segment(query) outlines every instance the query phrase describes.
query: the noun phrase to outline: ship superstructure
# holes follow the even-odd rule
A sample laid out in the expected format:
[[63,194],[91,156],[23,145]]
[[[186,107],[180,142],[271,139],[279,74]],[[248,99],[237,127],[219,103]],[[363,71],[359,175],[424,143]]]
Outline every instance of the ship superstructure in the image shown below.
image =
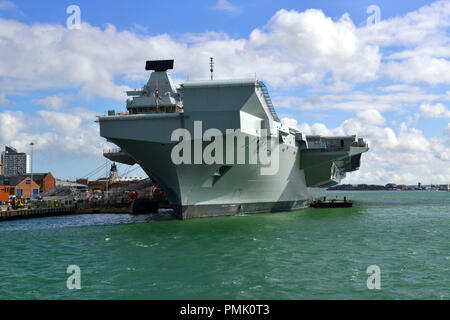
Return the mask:
[[173,67],[173,60],[147,61],[146,69],[152,72],[149,81],[142,89],[128,92],[127,111],[117,114],[113,111],[99,118],[101,136],[118,146],[117,150],[105,153],[106,157],[114,161],[129,164],[139,164],[152,180],[163,189],[179,218],[184,219],[245,213],[282,211],[302,208],[312,197],[312,190],[338,184],[346,173],[359,169],[361,154],[369,150],[363,139],[358,139],[354,136],[336,137],[308,136],[280,122],[264,82],[255,79],[190,81],[175,87],[168,73]]

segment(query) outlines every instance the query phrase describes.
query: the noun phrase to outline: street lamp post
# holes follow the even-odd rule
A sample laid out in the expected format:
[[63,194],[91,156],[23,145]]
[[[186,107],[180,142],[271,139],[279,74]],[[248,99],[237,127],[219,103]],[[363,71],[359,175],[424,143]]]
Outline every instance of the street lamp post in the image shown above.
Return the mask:
[[108,185],[109,181],[108,170],[108,160],[106,157],[106,166],[105,164],[106,172],[106,177],[105,175],[106,181],[106,190],[105,197],[107,200],[108,196]]
[[30,143],[31,149],[30,163],[31,175],[31,179],[30,188],[31,192],[30,195],[30,199],[33,199],[33,149],[34,143],[32,142]]

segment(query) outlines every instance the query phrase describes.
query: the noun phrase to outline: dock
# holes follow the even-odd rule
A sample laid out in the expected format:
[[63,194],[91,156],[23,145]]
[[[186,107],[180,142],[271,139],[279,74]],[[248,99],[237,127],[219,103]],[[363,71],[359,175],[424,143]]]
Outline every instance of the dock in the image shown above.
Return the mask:
[[25,209],[9,210],[0,212],[0,221],[20,219],[31,218],[45,217],[54,216],[68,215],[76,213],[75,207],[59,207],[57,208],[47,208]]
[[80,214],[140,214],[157,213],[159,209],[170,209],[170,206],[168,202],[154,199],[137,199],[128,203],[112,204],[94,201],[88,203],[82,204],[75,203],[74,205],[49,208],[26,208],[16,209],[0,210],[0,221],[34,218]]

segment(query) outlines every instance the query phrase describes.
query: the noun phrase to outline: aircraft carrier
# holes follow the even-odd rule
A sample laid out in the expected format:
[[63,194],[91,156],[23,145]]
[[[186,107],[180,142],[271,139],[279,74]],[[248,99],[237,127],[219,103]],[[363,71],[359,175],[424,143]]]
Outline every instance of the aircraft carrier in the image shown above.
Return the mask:
[[186,219],[250,213],[284,211],[302,208],[317,195],[317,191],[339,183],[348,173],[359,169],[361,154],[369,150],[368,145],[363,139],[350,136],[335,137],[309,136],[280,122],[266,87],[262,81],[255,79],[189,81],[175,87],[167,71],[173,69],[174,60],[159,60],[146,62],[146,70],[151,71],[150,79],[142,89],[127,92],[126,112],[109,111],[107,115],[98,117],[101,136],[118,146],[116,150],[103,153],[110,160],[131,165],[138,164],[158,186],[164,190],[179,219]]

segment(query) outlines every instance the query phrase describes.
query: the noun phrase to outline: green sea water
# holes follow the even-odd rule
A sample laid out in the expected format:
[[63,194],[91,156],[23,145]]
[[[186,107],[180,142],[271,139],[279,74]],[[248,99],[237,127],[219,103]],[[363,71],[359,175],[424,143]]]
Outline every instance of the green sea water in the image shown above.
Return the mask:
[[[340,198],[346,196],[356,201],[354,207],[347,209],[311,209],[282,213],[273,213],[183,221],[150,222],[150,215],[83,215],[0,222],[0,299],[450,299],[450,192],[338,192]],[[69,265],[78,265],[81,271],[81,290],[67,290],[66,281],[69,276],[66,272]],[[367,268],[372,265],[380,266],[381,290],[367,289]],[[337,192],[327,194],[333,198]]]

